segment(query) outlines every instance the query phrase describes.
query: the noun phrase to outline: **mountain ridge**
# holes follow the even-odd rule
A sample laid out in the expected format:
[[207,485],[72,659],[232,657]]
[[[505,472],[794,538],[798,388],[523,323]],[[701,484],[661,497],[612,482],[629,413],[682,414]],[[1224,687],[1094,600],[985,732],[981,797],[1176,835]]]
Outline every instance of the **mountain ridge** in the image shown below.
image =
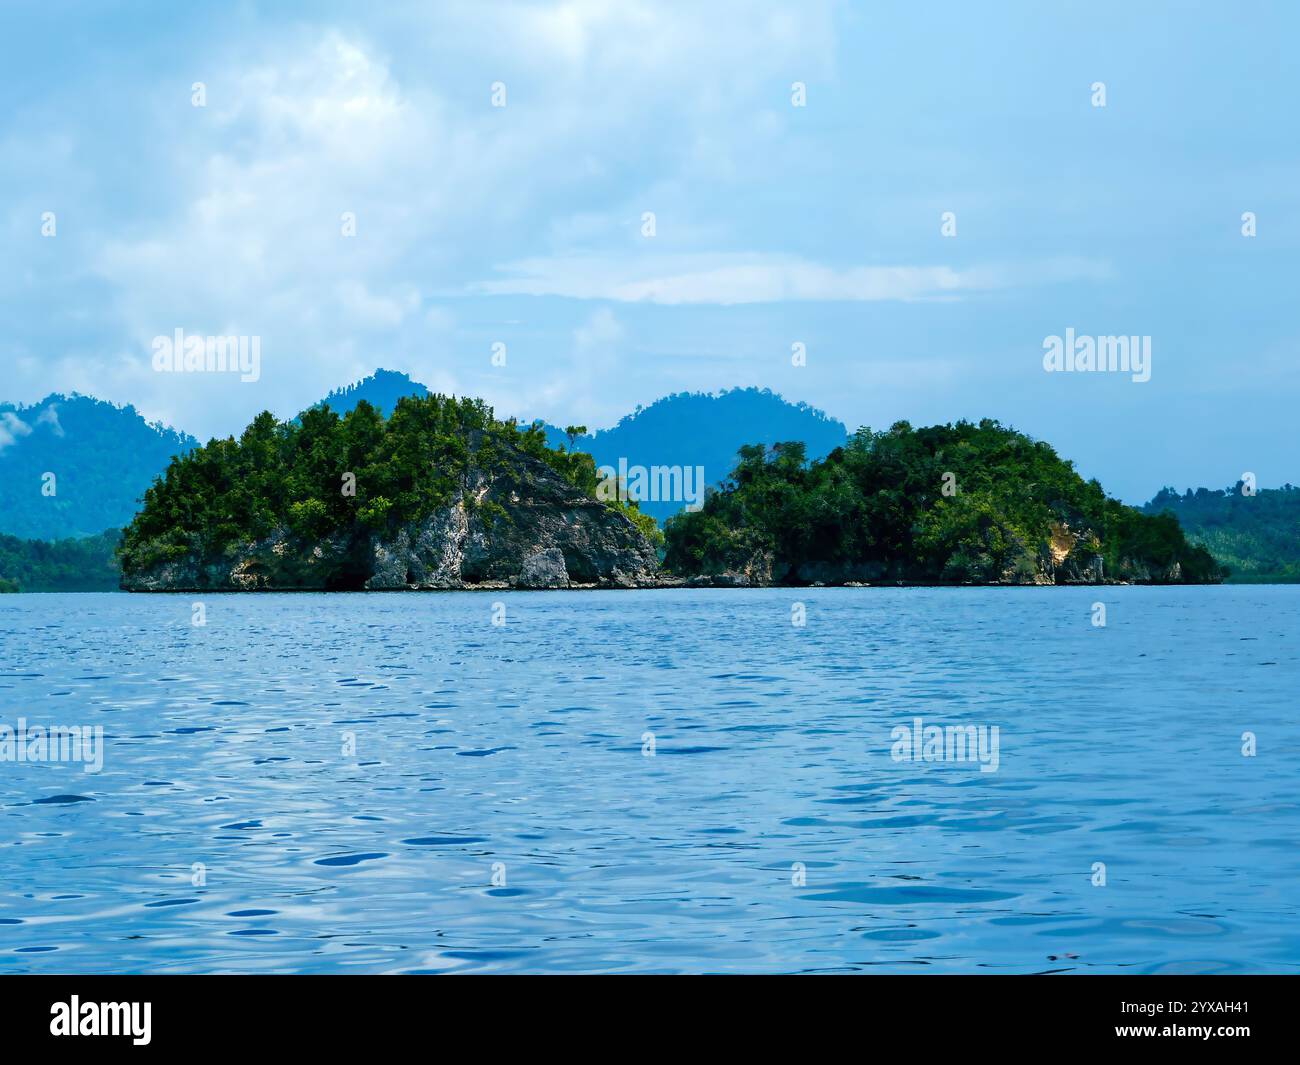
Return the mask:
[[[783,441],[798,440],[804,443],[809,459],[820,459],[849,440],[845,424],[809,404],[791,401],[767,388],[740,387],[712,392],[679,392],[661,398],[648,406],[639,406],[611,427],[579,435],[572,445],[590,453],[599,468],[616,471],[625,467],[699,469],[698,488],[721,486],[729,476],[743,446],[760,443],[769,447]],[[641,509],[662,523],[689,503],[702,504],[702,498],[637,499]],[[565,431],[553,425],[543,424],[550,446],[563,446],[569,437]],[[682,477],[677,484],[695,483]]]
[[193,436],[158,422],[149,422],[130,404],[121,405],[76,393],[53,393],[30,405],[0,403],[0,533],[24,539],[56,540],[97,536],[106,529],[122,527],[135,512],[138,499],[175,454],[183,454],[199,444]]

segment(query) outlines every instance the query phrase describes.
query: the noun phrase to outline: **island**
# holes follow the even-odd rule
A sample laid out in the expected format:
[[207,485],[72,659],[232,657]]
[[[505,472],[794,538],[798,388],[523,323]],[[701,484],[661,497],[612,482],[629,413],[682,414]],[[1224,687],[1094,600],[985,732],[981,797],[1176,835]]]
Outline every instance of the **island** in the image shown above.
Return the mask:
[[429,395],[402,397],[388,418],[364,400],[341,418],[326,405],[309,409],[292,422],[279,422],[265,411],[238,438],[216,439],[177,458],[144,494],[143,507],[124,531],[119,556],[122,588],[132,591],[189,591],[626,588],[658,582],[657,525],[629,502],[597,500],[598,474],[586,452],[548,448],[542,428],[498,421],[482,401]]
[[1049,446],[988,419],[915,429],[902,420],[883,433],[862,429],[823,459],[808,463],[800,443],[741,448],[736,469],[722,490],[709,494],[701,510],[679,514],[667,520],[665,568],[703,582],[727,585],[898,583],[931,585],[1196,584],[1221,582],[1228,573],[1204,547],[1190,544],[1172,514],[1147,514],[1107,496],[1097,480],[1086,481]]

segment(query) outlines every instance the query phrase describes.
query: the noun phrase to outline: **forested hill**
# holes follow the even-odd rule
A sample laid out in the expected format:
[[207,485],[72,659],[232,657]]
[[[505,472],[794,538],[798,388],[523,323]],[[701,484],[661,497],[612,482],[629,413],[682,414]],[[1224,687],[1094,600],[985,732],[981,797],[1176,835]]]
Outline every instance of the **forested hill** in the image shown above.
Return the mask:
[[1279,489],[1261,489],[1252,495],[1244,495],[1242,482],[1219,491],[1201,488],[1180,493],[1171,488],[1163,488],[1143,509],[1148,514],[1169,513],[1177,517],[1189,540],[1203,545],[1233,570],[1229,580],[1235,582],[1300,582],[1300,488],[1288,484]]
[[400,397],[388,419],[365,400],[341,417],[328,406],[312,408],[292,422],[278,422],[270,412],[259,414],[237,439],[214,440],[171,462],[164,476],[145,492],[143,507],[124,532],[119,556],[124,587],[139,591],[213,590],[510,587],[567,587],[570,583],[627,586],[652,578],[657,561],[651,538],[659,535],[653,520],[617,499],[599,499],[596,468],[588,454],[549,449],[540,428],[497,419],[482,400],[429,395]]
[[701,511],[678,514],[667,522],[665,566],[680,576],[720,578],[723,583],[903,582],[916,583],[1216,583],[1224,573],[1206,549],[1189,544],[1173,515],[1148,515],[1106,496],[1099,482],[1085,480],[1049,446],[989,420],[917,429],[902,421],[884,432],[858,431],[846,446],[811,464],[799,443],[745,447],[725,490],[711,494]]
[[114,553],[120,539],[120,531],[113,529],[92,537],[54,541],[30,540],[0,535],[0,592],[114,591],[119,587],[120,573]]
[[[597,465],[618,468],[620,458],[630,466],[660,466],[703,467],[704,484],[715,485],[724,481],[737,462],[738,451],[744,444],[761,443],[769,446],[783,440],[800,440],[810,459],[820,458],[845,443],[849,435],[845,424],[806,404],[792,402],[767,389],[739,388],[716,393],[676,393],[663,398],[624,417],[613,427],[577,437],[576,447],[589,452]],[[661,521],[683,509],[683,500],[640,501],[641,510]],[[557,447],[567,441],[563,429],[547,425],[548,443]]]
[[399,399],[406,396],[424,397],[429,395],[429,388],[404,373],[380,368],[362,380],[334,390],[313,406],[318,408],[327,405],[341,417],[356,407],[358,403],[364,400],[386,417],[392,413]]
[[198,444],[192,436],[161,425],[147,422],[132,406],[122,407],[86,396],[54,394],[31,406],[0,404],[0,534],[50,540],[97,535],[107,528],[120,528],[131,520],[146,489],[176,455],[184,454]]

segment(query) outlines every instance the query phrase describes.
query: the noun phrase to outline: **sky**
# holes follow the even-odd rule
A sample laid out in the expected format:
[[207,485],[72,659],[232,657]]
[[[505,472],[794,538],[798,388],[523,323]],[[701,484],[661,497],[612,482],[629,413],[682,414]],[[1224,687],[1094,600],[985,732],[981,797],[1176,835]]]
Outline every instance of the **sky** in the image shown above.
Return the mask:
[[[285,417],[380,366],[406,372],[438,391],[484,397],[501,414],[602,427],[670,392],[757,385],[814,405],[856,428],[991,417],[1046,441],[1119,498],[1142,503],[1164,485],[1225,487],[1250,470],[1262,488],[1299,481],[1300,327],[1294,312],[1300,232],[1300,66],[1288,54],[1300,30],[1300,6],[1289,3],[743,3],[599,2],[9,3],[0,16],[0,401],[31,402],[59,390],[123,403],[202,438],[236,433],[263,408]],[[152,342],[175,332],[259,338],[260,376],[155,371]],[[1151,337],[1150,380],[1119,372],[1046,372],[1044,342],[1067,333]]]

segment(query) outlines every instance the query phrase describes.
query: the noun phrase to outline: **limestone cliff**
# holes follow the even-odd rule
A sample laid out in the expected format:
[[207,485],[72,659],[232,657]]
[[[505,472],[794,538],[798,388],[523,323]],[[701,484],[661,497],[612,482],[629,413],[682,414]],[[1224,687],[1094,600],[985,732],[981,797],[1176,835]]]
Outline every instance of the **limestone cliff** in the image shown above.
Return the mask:
[[131,591],[371,590],[637,587],[654,583],[658,563],[655,549],[623,513],[586,494],[537,458],[498,442],[490,469],[474,465],[473,454],[449,501],[418,521],[375,529],[359,522],[318,538],[306,538],[283,524],[258,540],[229,545],[214,557],[196,541],[191,552],[123,573],[121,587]]

